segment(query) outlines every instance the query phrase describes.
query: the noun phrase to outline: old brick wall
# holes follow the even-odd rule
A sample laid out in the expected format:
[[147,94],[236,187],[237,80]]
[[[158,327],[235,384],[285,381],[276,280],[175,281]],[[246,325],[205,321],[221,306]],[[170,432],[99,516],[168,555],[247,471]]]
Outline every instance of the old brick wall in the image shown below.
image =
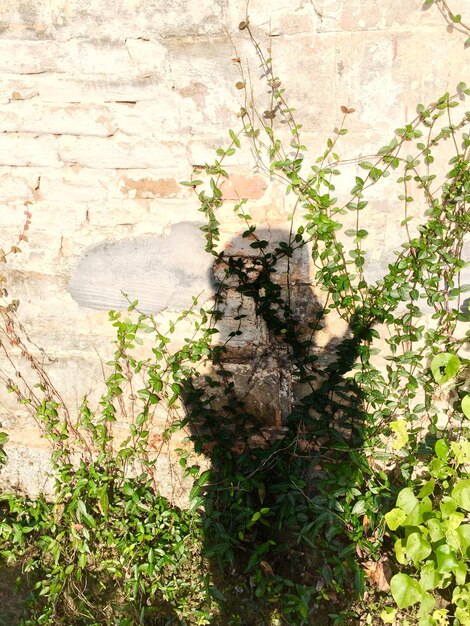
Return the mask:
[[[245,32],[237,30],[246,10],[241,0],[123,0],[114,3],[103,0],[12,0],[0,2],[0,185],[2,242],[13,241],[22,223],[25,200],[33,216],[27,246],[8,262],[9,290],[21,302],[17,313],[33,341],[51,357],[50,375],[73,410],[83,395],[96,392],[103,380],[101,364],[110,355],[112,333],[105,308],[122,305],[121,288],[145,303],[146,311],[158,311],[166,306],[184,308],[194,286],[210,294],[206,265],[198,250],[198,205],[190,191],[177,183],[190,177],[193,166],[212,160],[214,149],[226,142],[228,128],[235,128],[242,97],[235,84],[239,79],[237,64],[230,60],[237,54],[249,63],[255,80],[259,66]],[[349,133],[341,149],[342,156],[367,155],[389,141],[394,129],[412,117],[417,103],[431,101],[469,76],[468,52],[464,46],[465,36],[446,21],[435,6],[424,10],[420,0],[251,0],[249,13],[255,34],[272,49],[276,71],[283,80],[303,128],[303,141],[315,152],[338,122],[342,103],[357,110],[348,120]],[[227,201],[221,215],[223,240],[229,244],[240,232],[231,210],[238,196],[252,198],[251,213],[261,228],[282,228],[290,208],[278,184],[255,173],[248,146],[233,157],[227,167],[232,179],[224,191]],[[0,474],[0,482],[36,493],[44,483],[48,452],[28,414],[4,394],[0,421],[10,434],[9,467]],[[403,236],[395,197],[382,192],[373,197],[366,218],[371,232],[369,276],[377,278]],[[338,327],[321,339],[324,345],[345,330]],[[452,0],[456,11],[465,12],[465,0]],[[162,476],[168,475],[170,462],[162,460]],[[351,165],[346,176],[354,177],[356,165]]]

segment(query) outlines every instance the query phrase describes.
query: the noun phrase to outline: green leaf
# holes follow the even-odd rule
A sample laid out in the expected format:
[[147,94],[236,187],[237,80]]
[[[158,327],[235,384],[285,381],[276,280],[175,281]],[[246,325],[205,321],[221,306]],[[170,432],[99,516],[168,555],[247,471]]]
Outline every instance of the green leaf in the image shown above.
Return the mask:
[[395,553],[396,558],[398,563],[405,565],[407,562],[404,545],[404,540],[402,539],[398,539],[395,543],[394,547]]
[[420,501],[415,506],[409,514],[405,520],[402,525],[405,526],[417,526],[423,522],[424,518],[424,514],[432,511],[432,504],[431,500],[427,496]]
[[468,548],[470,547],[470,524],[464,524],[455,529],[455,534],[458,538],[459,543],[459,547],[463,555],[467,555]]
[[455,355],[451,353],[442,353],[437,355],[432,359],[431,368],[432,373],[437,383],[443,385],[454,377],[457,373],[460,367],[460,359]]
[[382,611],[380,615],[380,617],[384,623],[391,624],[395,624],[396,620],[396,609],[390,606],[386,606]]
[[391,429],[396,435],[393,442],[393,447],[395,450],[399,450],[403,448],[407,444],[408,440],[408,435],[407,424],[405,420],[402,419],[393,421],[389,424]]
[[79,557],[79,562],[78,560],[79,567],[84,570],[87,564],[87,554],[83,552],[82,552]]
[[449,448],[447,443],[444,439],[440,439],[436,441],[435,446],[435,451],[437,456],[441,459],[446,460],[448,456],[449,452]]
[[418,494],[418,498],[423,498],[433,493],[435,487],[435,483],[434,479],[429,479],[431,480],[427,481],[425,485],[423,486]]
[[429,535],[432,542],[436,542],[440,540],[445,536],[445,532],[443,526],[439,521],[434,518],[430,518],[432,519],[427,520],[426,525],[429,531]]
[[452,451],[459,464],[466,464],[470,463],[470,441],[466,440],[461,441],[452,441],[451,444]]
[[465,584],[468,568],[465,562],[459,562],[459,563],[454,573],[455,573],[456,581],[458,585],[461,585]]
[[385,519],[388,526],[392,531],[396,530],[406,519],[407,515],[401,508],[394,508],[385,515]]
[[443,496],[439,505],[440,510],[442,514],[442,519],[447,519],[457,508],[457,503],[455,499],[451,497],[447,496]]
[[366,505],[364,501],[365,500],[360,500],[355,503],[355,504],[351,512],[354,515],[363,515],[366,511]]
[[466,394],[462,400],[461,407],[463,413],[469,420],[470,418],[470,394]]
[[418,612],[418,617],[424,618],[430,613],[435,606],[436,602],[434,596],[429,593],[424,593],[422,598]]
[[412,532],[408,538],[405,547],[407,556],[412,560],[416,568],[419,563],[427,558],[431,554],[432,550],[431,546],[421,532]]
[[454,512],[449,515],[449,517],[446,521],[446,528],[449,530],[455,530],[460,526],[462,522],[465,518],[464,514],[460,512]]
[[390,584],[392,596],[400,609],[406,608],[415,604],[421,600],[424,594],[424,592],[419,582],[413,579],[409,576],[400,572],[391,578]]
[[420,584],[423,590],[428,591],[434,589],[438,586],[440,581],[440,577],[434,566],[434,561],[428,561],[420,567]]
[[109,500],[107,491],[107,487],[105,484],[100,490],[99,494],[99,498],[101,507],[101,512],[105,515],[107,514],[109,506]]
[[148,416],[146,412],[142,412],[137,416],[136,421],[136,425],[137,427],[142,425],[148,418]]
[[419,502],[413,492],[413,488],[408,487],[401,490],[398,495],[396,505],[405,511],[405,513],[409,514]]
[[77,513],[80,515],[86,514],[87,513],[86,508],[86,506],[83,500],[79,499],[78,499],[76,507],[77,509]]
[[437,567],[437,571],[441,574],[448,573],[454,571],[458,567],[459,563],[455,553],[450,546],[446,544],[443,544],[435,548],[435,554]]
[[470,511],[470,479],[460,479],[456,484],[452,492],[452,497],[456,502],[459,507],[467,511]]
[[457,607],[455,610],[455,616],[457,619],[459,624],[463,626],[470,626],[470,609],[468,605],[464,607]]

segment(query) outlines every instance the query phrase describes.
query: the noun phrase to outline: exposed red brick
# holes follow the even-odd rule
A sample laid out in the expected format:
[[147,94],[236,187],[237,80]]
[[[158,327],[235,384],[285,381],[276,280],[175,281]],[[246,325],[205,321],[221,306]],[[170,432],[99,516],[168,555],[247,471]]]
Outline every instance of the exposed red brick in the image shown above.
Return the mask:
[[221,184],[221,189],[224,199],[229,200],[235,200],[243,198],[258,199],[263,196],[267,188],[267,183],[265,179],[260,176],[249,176],[238,174],[233,174]]

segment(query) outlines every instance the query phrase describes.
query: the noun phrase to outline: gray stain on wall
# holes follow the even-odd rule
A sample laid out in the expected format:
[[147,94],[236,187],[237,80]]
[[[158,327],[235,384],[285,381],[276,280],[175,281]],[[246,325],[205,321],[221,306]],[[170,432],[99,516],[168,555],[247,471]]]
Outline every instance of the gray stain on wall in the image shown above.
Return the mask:
[[146,313],[157,313],[167,308],[181,310],[190,307],[192,303],[192,297],[204,292],[203,299],[207,299],[213,292],[211,280],[212,274],[212,257],[204,251],[204,237],[197,223],[181,222],[172,226],[169,236],[146,236],[115,242],[106,241],[86,251],[77,263],[69,284],[69,290],[73,298],[79,305],[100,310],[116,309],[120,310],[127,309],[128,301],[122,292],[126,293],[130,301],[138,300],[140,310]]

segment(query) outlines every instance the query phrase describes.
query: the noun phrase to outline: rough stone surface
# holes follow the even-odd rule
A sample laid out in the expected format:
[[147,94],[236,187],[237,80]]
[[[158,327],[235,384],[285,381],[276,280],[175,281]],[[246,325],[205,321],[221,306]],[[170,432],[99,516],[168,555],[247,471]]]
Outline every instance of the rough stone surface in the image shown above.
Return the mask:
[[[84,393],[97,393],[104,380],[100,365],[112,355],[112,331],[105,308],[126,306],[120,290],[139,300],[145,311],[187,308],[194,291],[211,290],[211,259],[200,250],[197,225],[202,220],[193,190],[177,184],[213,158],[215,149],[229,145],[228,128],[239,130],[238,111],[255,95],[261,112],[270,107],[270,95],[259,77],[259,63],[246,34],[237,27],[245,17],[245,5],[237,0],[123,0],[117,4],[107,0],[8,0],[0,3],[0,199],[2,203],[1,248],[12,244],[23,226],[25,208],[33,214],[27,242],[21,242],[22,253],[8,258],[8,291],[20,301],[18,314],[32,341],[33,352],[45,347],[53,360],[49,372],[73,410]],[[435,6],[423,9],[421,0],[271,0],[250,0],[250,23],[264,48],[271,47],[274,65],[302,127],[303,141],[314,156],[324,150],[326,139],[342,119],[341,104],[357,110],[347,120],[349,132],[337,148],[343,158],[369,155],[390,140],[395,128],[412,119],[418,102],[430,102],[468,77],[469,63],[464,34],[446,22]],[[284,194],[282,186],[256,170],[248,142],[224,164],[230,177],[221,188],[226,202],[217,215],[221,225],[221,246],[232,254],[251,255],[250,242],[242,239],[233,208],[239,198],[248,197],[250,215],[275,240],[296,200]],[[26,412],[1,395],[0,422],[11,431],[10,464],[0,475],[1,484],[37,494],[47,483],[48,451]],[[253,386],[252,405],[262,415],[285,413],[286,384],[277,365],[265,365],[251,377],[249,360],[254,347],[262,352],[270,341],[262,324],[252,315],[246,319],[244,336],[233,341],[233,365],[241,392]],[[379,279],[404,238],[402,207],[387,184],[372,192],[362,218],[369,229],[367,278]],[[304,257],[294,266],[297,306],[307,317],[315,307],[316,296],[309,286],[309,264]],[[236,327],[240,298],[233,288],[227,295],[227,314],[218,339],[223,342]],[[318,334],[316,350],[328,350],[347,330],[337,320]],[[346,169],[337,191],[340,202],[359,171],[354,160]],[[246,90],[235,87],[241,77],[236,57],[249,60],[251,81]],[[470,22],[467,0],[452,0],[452,6]],[[171,462],[162,454],[162,476],[170,482]],[[187,329],[183,327],[174,336],[175,345],[184,340]],[[267,388],[275,390],[267,402]]]

